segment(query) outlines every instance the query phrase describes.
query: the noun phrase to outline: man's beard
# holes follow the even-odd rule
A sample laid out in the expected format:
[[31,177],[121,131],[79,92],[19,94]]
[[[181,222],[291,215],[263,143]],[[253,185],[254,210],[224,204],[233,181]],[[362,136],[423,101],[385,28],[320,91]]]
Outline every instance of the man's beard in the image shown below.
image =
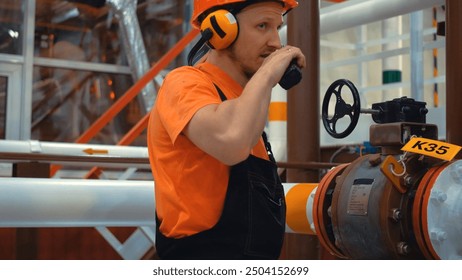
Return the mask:
[[253,76],[255,74],[256,70],[252,69],[241,62],[243,61],[238,58],[237,52],[235,49],[234,45],[232,45],[228,50],[229,56],[232,60],[233,61],[237,62],[239,67],[241,68],[241,70],[247,79],[250,80]]

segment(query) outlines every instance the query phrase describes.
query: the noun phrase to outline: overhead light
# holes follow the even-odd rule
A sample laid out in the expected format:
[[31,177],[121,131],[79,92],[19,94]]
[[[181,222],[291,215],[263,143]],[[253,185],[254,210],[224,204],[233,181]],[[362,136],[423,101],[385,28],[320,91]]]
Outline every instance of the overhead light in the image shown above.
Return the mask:
[[10,36],[11,37],[14,39],[17,39],[19,36],[19,32],[9,29],[8,32],[8,33]]

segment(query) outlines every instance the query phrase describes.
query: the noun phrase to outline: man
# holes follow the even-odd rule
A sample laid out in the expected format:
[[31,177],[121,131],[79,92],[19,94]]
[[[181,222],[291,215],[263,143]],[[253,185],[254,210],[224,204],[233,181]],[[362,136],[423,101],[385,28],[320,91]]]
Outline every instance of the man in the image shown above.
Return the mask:
[[[193,26],[197,28],[209,25],[203,22],[212,16],[210,26],[219,30],[211,30],[213,35],[206,38],[212,48],[200,62],[193,66],[181,67],[172,71],[165,79],[150,117],[148,132],[148,148],[155,184],[157,227],[156,245],[159,256],[166,259],[277,259],[280,254],[285,228],[285,203],[282,185],[277,174],[277,168],[271,157],[270,150],[262,136],[267,117],[272,89],[280,80],[291,61],[295,60],[299,67],[305,67],[305,57],[298,48],[291,46],[282,47],[278,31],[283,23],[283,14],[299,4],[293,0],[194,0]],[[227,30],[227,26],[213,18],[215,11],[225,9],[225,17],[231,27],[237,20],[238,28],[236,36],[229,46],[214,48],[211,42]],[[208,33],[203,30],[203,37]]]

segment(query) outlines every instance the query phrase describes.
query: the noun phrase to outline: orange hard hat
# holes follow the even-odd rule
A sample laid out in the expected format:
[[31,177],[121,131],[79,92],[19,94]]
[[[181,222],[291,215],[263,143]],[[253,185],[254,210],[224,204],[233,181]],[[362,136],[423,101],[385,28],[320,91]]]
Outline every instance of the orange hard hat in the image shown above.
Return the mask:
[[[193,14],[191,21],[192,24],[195,28],[200,29],[200,24],[197,18],[203,13],[211,8],[235,3],[246,2],[258,2],[254,0],[194,0]],[[284,12],[287,12],[289,10],[298,6],[298,2],[295,0],[278,0],[284,3]]]

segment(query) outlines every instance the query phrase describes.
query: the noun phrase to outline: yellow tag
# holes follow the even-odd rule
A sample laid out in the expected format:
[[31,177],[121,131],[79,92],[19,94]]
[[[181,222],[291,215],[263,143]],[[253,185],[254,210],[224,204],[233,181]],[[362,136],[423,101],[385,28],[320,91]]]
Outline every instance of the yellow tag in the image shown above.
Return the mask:
[[411,139],[409,142],[405,144],[401,150],[416,153],[425,155],[436,158],[442,159],[448,161],[452,160],[455,157],[462,147],[444,142],[430,139],[416,137]]

